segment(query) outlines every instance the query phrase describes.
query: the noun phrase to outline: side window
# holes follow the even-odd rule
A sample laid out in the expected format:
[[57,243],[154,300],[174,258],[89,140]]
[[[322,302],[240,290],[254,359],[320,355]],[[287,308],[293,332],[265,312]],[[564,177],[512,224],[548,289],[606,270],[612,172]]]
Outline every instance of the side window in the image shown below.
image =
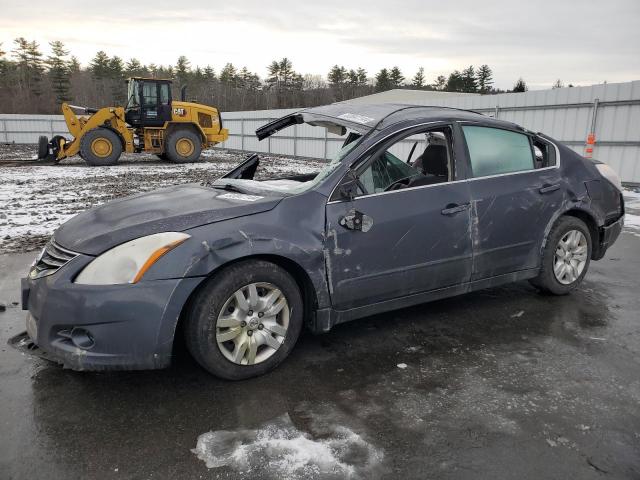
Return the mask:
[[446,182],[450,180],[452,176],[451,162],[452,158],[449,128],[445,128],[407,135],[393,141],[378,152],[358,170],[357,174],[362,190],[361,195],[365,195],[387,191]]
[[163,105],[169,105],[169,84],[163,83],[164,84],[160,84],[160,103]]
[[533,137],[533,144],[535,159],[535,168],[543,168],[557,165],[556,164],[555,153],[555,149],[552,144],[544,140],[539,137]]
[[462,127],[469,152],[473,176],[478,177],[507,173],[536,169],[533,151],[529,136],[519,133],[495,128],[466,125]]

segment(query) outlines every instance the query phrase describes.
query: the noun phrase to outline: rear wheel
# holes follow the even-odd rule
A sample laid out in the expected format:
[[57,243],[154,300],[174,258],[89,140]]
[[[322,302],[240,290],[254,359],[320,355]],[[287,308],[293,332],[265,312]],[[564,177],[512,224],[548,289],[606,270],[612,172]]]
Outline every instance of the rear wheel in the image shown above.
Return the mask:
[[219,377],[232,380],[245,379],[266,373],[274,368],[287,357],[296,342],[301,330],[303,321],[303,307],[302,298],[297,284],[286,271],[274,264],[265,261],[249,260],[234,265],[224,270],[210,280],[198,294],[193,303],[186,322],[185,331],[187,347],[197,362],[210,372]]
[[199,161],[202,148],[202,143],[200,135],[188,128],[183,128],[171,132],[168,136],[165,143],[165,154],[168,159],[175,163],[187,163]]
[[83,135],[80,145],[80,155],[90,166],[107,166],[116,164],[122,152],[122,143],[120,137],[113,131],[107,128],[98,127],[88,131]]
[[588,228],[583,221],[574,217],[566,216],[560,218],[550,232],[544,249],[540,274],[530,282],[538,288],[543,291],[557,295],[564,295],[576,288],[582,281],[587,272],[592,252],[592,239]]

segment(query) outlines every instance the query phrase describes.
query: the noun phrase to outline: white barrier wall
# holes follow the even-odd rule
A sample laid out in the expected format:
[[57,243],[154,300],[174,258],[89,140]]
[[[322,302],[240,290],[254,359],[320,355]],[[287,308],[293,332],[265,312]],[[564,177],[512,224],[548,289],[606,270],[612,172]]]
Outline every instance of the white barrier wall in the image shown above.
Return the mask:
[[[415,94],[411,96],[411,103],[459,108],[475,110],[490,116],[517,123],[533,131],[540,131],[566,144],[578,152],[583,154],[587,134],[595,132],[596,142],[593,156],[611,165],[620,175],[625,182],[640,183],[640,80],[631,82],[495,95],[469,95],[439,98],[432,96],[425,96],[424,100],[416,99]],[[326,158],[339,149],[343,139],[327,132],[325,128],[296,125],[260,142],[255,137],[254,130],[267,122],[297,109],[232,112],[222,114],[224,126],[230,130],[230,139],[219,147],[223,148],[316,158]],[[39,135],[66,134],[66,129],[62,116],[32,115],[0,115],[0,142],[35,143]],[[364,97],[354,102],[371,101]]]

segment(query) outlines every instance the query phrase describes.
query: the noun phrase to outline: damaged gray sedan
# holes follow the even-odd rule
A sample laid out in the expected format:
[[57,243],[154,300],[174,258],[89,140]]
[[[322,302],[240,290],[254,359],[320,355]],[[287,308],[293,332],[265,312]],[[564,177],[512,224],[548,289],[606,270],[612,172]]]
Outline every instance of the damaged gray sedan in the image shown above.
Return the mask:
[[304,325],[315,332],[326,332],[337,324],[357,318],[519,280],[528,280],[541,290],[562,296],[577,287],[586,275],[590,261],[600,259],[622,231],[624,208],[619,179],[609,167],[586,159],[547,136],[473,112],[434,107],[342,103],[299,111],[263,126],[256,133],[260,141],[298,123],[327,128],[330,135],[343,137],[342,147],[319,173],[258,181],[253,178],[261,160],[256,153],[214,183],[176,186],[119,200],[77,215],[58,229],[36,261],[22,286],[28,338],[46,355],[74,369],[148,369],[169,365],[178,331],[184,334],[190,354],[209,372],[227,379],[243,379],[268,372],[285,359],[293,348]]

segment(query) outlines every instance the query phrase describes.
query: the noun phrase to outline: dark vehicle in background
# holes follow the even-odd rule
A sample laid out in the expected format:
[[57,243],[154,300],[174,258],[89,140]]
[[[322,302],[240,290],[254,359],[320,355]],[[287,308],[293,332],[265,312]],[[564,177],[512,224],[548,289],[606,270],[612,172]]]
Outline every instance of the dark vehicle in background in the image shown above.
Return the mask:
[[326,127],[331,135],[344,137],[343,147],[319,173],[258,181],[253,178],[261,160],[255,153],[226,175],[211,183],[177,186],[118,200],[80,214],[59,228],[23,281],[23,306],[27,311],[27,334],[44,353],[74,369],[159,368],[170,364],[177,331],[184,331],[188,348],[197,361],[214,375],[237,380],[265,373],[279,364],[291,351],[304,325],[316,332],[325,332],[341,322],[513,281],[528,280],[541,290],[562,296],[580,285],[592,260],[600,259],[622,230],[624,207],[619,180],[608,166],[589,161],[545,135],[472,112],[445,108],[398,105],[354,105],[342,103],[303,110],[265,125],[255,132],[260,140],[297,124]]

